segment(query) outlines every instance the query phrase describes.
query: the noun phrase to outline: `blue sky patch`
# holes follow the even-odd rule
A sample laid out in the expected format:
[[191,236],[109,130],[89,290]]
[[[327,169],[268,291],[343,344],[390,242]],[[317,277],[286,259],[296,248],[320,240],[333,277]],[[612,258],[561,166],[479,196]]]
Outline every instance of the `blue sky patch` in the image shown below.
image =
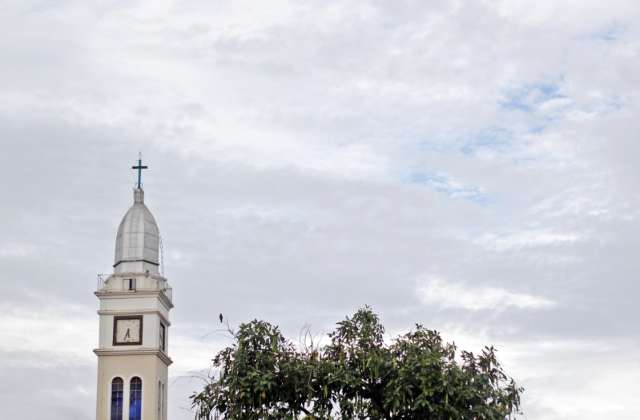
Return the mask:
[[590,34],[589,38],[602,41],[609,42],[613,42],[619,40],[623,34],[625,30],[623,26],[619,23],[613,22]]
[[512,148],[512,141],[513,137],[511,132],[507,129],[495,127],[483,130],[476,134],[464,140],[460,150],[464,155],[473,155],[484,150],[489,150],[495,152],[504,153]]
[[506,92],[503,100],[499,102],[500,107],[505,110],[514,111],[533,112],[537,106],[552,99],[567,97],[560,92],[559,82],[545,82],[540,83],[527,84],[511,89]]
[[406,179],[408,183],[424,185],[429,187],[438,192],[444,193],[453,198],[461,198],[483,205],[487,205],[491,203],[490,196],[476,186],[465,185],[454,181],[445,174],[433,173],[426,171],[414,171],[409,174]]

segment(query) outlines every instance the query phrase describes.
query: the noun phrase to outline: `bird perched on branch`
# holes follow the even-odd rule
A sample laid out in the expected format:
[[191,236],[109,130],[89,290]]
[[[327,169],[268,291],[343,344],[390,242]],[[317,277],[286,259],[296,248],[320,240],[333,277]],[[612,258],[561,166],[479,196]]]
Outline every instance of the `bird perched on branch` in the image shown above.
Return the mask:
[[224,322],[223,321],[223,314],[221,313],[220,312],[219,317],[220,323]]

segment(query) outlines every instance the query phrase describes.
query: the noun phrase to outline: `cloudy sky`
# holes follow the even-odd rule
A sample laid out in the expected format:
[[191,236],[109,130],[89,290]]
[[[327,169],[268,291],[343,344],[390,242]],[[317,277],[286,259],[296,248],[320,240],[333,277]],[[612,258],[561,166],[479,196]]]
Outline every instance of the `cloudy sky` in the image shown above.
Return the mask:
[[640,142],[640,4],[635,1],[306,1],[52,1],[4,0],[0,5],[0,198],[0,418],[86,420],[95,418],[97,320],[96,273],[110,273],[117,225],[131,203],[134,175],[129,168],[141,150],[151,169],[145,173],[146,202],[157,218],[165,244],[165,272],[174,287],[170,413],[172,420],[190,420],[188,395],[201,384],[188,376],[205,368],[226,339],[213,333],[219,311],[235,324],[258,317],[277,323],[293,338],[306,324],[319,334],[366,303],[380,314],[390,338],[420,321],[470,351],[494,343],[508,371],[526,388],[523,404],[527,419],[640,419],[640,331],[638,306],[640,259]]

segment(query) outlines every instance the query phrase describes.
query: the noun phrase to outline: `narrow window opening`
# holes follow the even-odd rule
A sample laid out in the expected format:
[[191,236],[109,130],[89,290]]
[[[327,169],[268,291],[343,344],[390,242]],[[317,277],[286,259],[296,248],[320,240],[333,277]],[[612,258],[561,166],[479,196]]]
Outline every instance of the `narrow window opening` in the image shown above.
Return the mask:
[[158,413],[158,420],[163,420],[163,396],[162,383],[160,380],[158,383],[158,409],[157,407]]
[[162,413],[163,415],[161,420],[166,420],[167,416],[167,395],[166,384],[162,383]]
[[164,324],[160,323],[160,331],[159,329],[160,336],[159,334],[160,349],[164,352],[166,352],[166,328]]
[[131,291],[135,291],[136,289],[136,280],[135,278],[131,278],[129,279],[125,279],[125,289]]

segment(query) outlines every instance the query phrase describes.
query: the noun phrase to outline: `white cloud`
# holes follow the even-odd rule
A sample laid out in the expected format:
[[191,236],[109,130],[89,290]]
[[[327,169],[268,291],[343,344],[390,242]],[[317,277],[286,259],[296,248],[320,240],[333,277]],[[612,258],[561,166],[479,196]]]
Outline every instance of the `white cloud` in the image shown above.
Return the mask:
[[498,252],[521,250],[525,248],[542,247],[549,247],[566,244],[572,244],[582,239],[580,235],[573,233],[565,233],[536,230],[524,230],[524,231],[502,234],[485,234],[474,241],[486,249]]
[[91,309],[71,304],[39,299],[40,305],[36,306],[26,306],[16,302],[0,302],[0,311],[3,315],[0,321],[0,352],[38,355],[32,359],[21,357],[19,363],[32,363],[34,367],[54,367],[60,364],[90,365],[95,361],[95,357],[91,350],[97,346],[97,317],[93,319],[86,317],[94,313]]
[[14,244],[10,244],[0,245],[0,257],[25,257],[31,255],[36,252],[36,247],[30,244]]
[[501,288],[481,286],[476,286],[449,281],[437,277],[429,276],[420,281],[418,289],[419,298],[423,304],[444,308],[460,308],[472,311],[485,310],[502,311],[511,307],[521,309],[542,309],[552,307],[555,303],[548,299],[528,294],[512,292]]

